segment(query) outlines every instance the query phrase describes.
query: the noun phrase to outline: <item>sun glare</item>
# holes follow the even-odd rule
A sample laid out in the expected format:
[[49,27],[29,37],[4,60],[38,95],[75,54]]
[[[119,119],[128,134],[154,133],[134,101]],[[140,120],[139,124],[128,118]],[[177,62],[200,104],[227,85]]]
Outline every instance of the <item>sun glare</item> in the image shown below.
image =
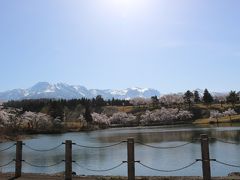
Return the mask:
[[125,8],[129,8],[130,7],[134,4],[134,0],[112,0],[115,5],[119,7]]
[[124,17],[128,17],[130,14],[140,12],[144,9],[147,1],[143,0],[107,0],[106,3],[107,3],[106,5],[115,13],[120,13],[120,15]]

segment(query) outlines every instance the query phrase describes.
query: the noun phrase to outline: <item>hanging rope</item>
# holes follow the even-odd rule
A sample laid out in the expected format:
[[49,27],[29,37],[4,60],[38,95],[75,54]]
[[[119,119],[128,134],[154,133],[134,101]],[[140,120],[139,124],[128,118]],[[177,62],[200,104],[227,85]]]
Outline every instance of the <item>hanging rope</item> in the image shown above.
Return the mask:
[[75,164],[79,167],[86,170],[96,172],[104,172],[113,170],[123,165],[125,163],[123,162],[113,167],[106,169],[93,169],[85,167],[76,162],[73,163]]
[[222,140],[224,139],[214,138],[209,138],[215,140],[216,140],[220,142],[228,144],[232,144],[239,145],[240,143],[230,141]]
[[44,168],[56,166],[62,163],[64,161],[62,160],[56,163],[49,165],[39,165],[33,164],[25,160],[22,160],[23,162],[33,167],[42,168]]
[[13,162],[15,161],[13,160],[11,160],[11,161],[5,164],[1,165],[0,164],[1,169],[2,167],[6,167],[7,166]]
[[10,149],[16,145],[17,144],[12,144],[12,145],[4,149],[1,149],[0,152],[2,152]]
[[154,168],[144,164],[140,162],[136,162],[138,163],[144,167],[155,171],[162,172],[174,172],[183,170],[192,166],[198,162],[198,160],[193,161],[195,162],[190,163],[190,164],[180,168],[171,170],[166,170]]
[[160,147],[162,146],[154,146],[147,144],[144,143],[139,141],[135,142],[137,143],[147,147],[158,149],[170,149],[179,148],[190,144],[194,142],[195,140],[190,141],[192,142],[188,142],[180,145],[172,146]]
[[75,143],[77,144],[72,144],[79,147],[88,148],[94,148],[98,149],[105,148],[113,147],[121,144],[127,141],[121,141],[119,142],[114,144],[103,146],[88,146]]
[[24,144],[24,146],[31,150],[39,152],[43,152],[52,151],[57,149],[63,145],[64,144],[59,144],[59,145],[49,149],[37,149],[30,146],[26,144]]
[[222,161],[214,160],[214,161],[218,163],[226,166],[233,167],[240,168],[240,165],[235,165],[223,162]]

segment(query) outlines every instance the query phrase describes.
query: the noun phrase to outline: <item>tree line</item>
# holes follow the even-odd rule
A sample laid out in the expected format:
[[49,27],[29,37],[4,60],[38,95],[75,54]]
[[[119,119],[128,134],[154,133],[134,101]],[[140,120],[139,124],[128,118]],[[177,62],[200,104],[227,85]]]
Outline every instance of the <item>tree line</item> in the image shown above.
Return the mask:
[[77,99],[72,99],[68,100],[64,99],[26,99],[18,101],[13,100],[3,103],[3,107],[5,108],[10,107],[20,109],[24,112],[24,111],[39,112],[43,112],[53,117],[53,118],[57,118],[57,117],[63,120],[64,116],[64,110],[67,109],[72,112],[77,106],[82,105],[85,110],[85,118],[90,120],[91,122],[91,117],[88,115],[93,111],[92,109],[97,112],[101,112],[101,107],[109,105],[114,106],[126,106],[130,105],[129,100],[119,99],[104,100],[99,94],[96,98],[89,99],[85,98]]
[[[239,103],[239,96],[240,94],[235,91],[231,91],[227,94],[220,94],[213,96],[206,88],[202,95],[197,91],[193,91],[188,90],[184,93],[180,94],[167,94],[159,97],[153,96],[150,98],[143,98],[139,97],[128,100],[117,99],[105,100],[99,95],[92,99],[85,98],[68,100],[62,99],[28,99],[17,101],[9,101],[4,103],[2,111],[0,111],[0,129],[2,121],[2,127],[9,125],[9,129],[20,129],[15,127],[16,126],[20,127],[21,121],[28,130],[44,130],[48,127],[58,127],[57,130],[62,130],[64,122],[75,120],[87,125],[85,127],[90,128],[94,125],[98,125],[100,127],[107,127],[111,125],[131,126],[134,125],[156,125],[163,124],[188,123],[195,119],[207,118],[209,117],[218,121],[219,117],[228,116],[231,121],[232,116],[238,114],[240,111],[240,106],[235,104]],[[132,106],[129,111],[124,112],[125,106]],[[221,104],[221,108],[216,108],[217,106],[210,106],[215,103]],[[231,104],[233,109],[229,108],[229,105],[223,106],[224,102]],[[122,106],[122,108],[112,107],[113,106]],[[14,113],[11,111],[20,111]],[[207,106],[202,106],[203,103]],[[193,106],[196,104],[201,104],[199,105]],[[14,127],[10,127],[12,124]]]
[[10,107],[21,109],[24,111],[41,112],[45,113],[55,118],[59,117],[62,121],[64,118],[64,113],[66,109],[72,111],[80,105],[85,110],[84,117],[87,121],[92,122],[91,112],[102,113],[102,106],[128,106],[132,105],[137,107],[146,106],[151,106],[156,109],[161,107],[172,108],[177,108],[180,110],[184,104],[189,110],[192,108],[193,104],[202,103],[206,104],[208,106],[213,103],[221,103],[222,106],[225,103],[230,103],[234,109],[237,103],[239,103],[239,99],[240,93],[235,91],[230,91],[228,95],[223,95],[213,96],[206,88],[202,95],[197,91],[193,91],[188,90],[183,94],[170,94],[164,95],[160,97],[154,96],[148,99],[139,97],[130,100],[118,99],[111,99],[107,100],[103,99],[101,95],[96,96],[96,98],[89,99],[85,98],[68,100],[62,99],[28,99],[17,101],[9,101],[4,103],[3,105],[5,108]]
[[239,103],[240,92],[230,91],[228,95],[222,95],[214,96],[205,88],[202,98],[197,90],[193,92],[188,90],[183,94],[169,94],[161,96],[162,97],[153,96],[149,99],[143,98],[134,98],[130,100],[120,99],[116,99],[112,98],[107,100],[103,99],[101,95],[96,96],[96,98],[88,99],[87,98],[73,99],[68,100],[64,99],[26,99],[18,101],[11,100],[3,104],[4,107],[9,107],[20,108],[26,111],[40,112],[44,107],[48,107],[51,115],[55,116],[59,113],[52,111],[55,109],[62,109],[64,106],[70,109],[74,109],[77,105],[81,104],[85,107],[94,107],[109,106],[107,105],[114,106],[125,106],[136,105],[134,106],[151,104],[154,105],[162,105],[171,104],[184,103],[191,107],[192,104],[197,103],[203,103],[207,105],[214,103],[230,103],[234,107],[236,103]]

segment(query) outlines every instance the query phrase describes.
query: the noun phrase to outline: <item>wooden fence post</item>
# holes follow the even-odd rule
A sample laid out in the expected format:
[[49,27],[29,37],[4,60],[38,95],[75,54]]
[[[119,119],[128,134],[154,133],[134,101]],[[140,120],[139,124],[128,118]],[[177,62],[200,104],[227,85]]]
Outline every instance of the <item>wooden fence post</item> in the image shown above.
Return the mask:
[[206,134],[202,134],[201,137],[201,144],[202,160],[202,166],[203,176],[203,180],[211,180],[211,171],[210,166],[209,149],[209,140],[207,135]]
[[66,140],[65,143],[65,180],[72,180],[72,141],[70,140]]
[[127,141],[127,157],[128,155],[127,159],[128,161],[127,160],[128,166],[128,180],[135,180],[135,164],[134,149],[134,138],[128,138]]
[[21,177],[22,165],[22,141],[17,141],[16,146],[16,152],[15,167],[15,178]]

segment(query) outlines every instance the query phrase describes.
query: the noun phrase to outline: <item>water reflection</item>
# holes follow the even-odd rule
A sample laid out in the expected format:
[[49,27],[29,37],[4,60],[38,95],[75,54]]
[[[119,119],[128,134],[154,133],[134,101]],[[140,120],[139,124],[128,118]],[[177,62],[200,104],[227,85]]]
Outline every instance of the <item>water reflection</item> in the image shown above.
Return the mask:
[[[205,127],[207,126],[200,127],[196,126],[181,127],[177,127],[155,128],[146,128],[148,129],[143,128],[121,129],[111,129],[111,131],[116,131],[115,133],[111,132],[105,133],[101,133],[101,131],[98,132],[99,136],[97,137],[96,137],[100,142],[104,143],[108,142],[109,143],[118,141],[125,140],[129,137],[132,137],[136,139],[134,140],[140,141],[146,143],[159,143],[175,141],[191,141],[191,140],[200,138],[201,133],[202,134],[206,134],[210,137],[215,137],[220,138],[231,141],[240,142],[240,132],[239,127]],[[212,140],[211,143],[215,142],[216,141]],[[122,131],[124,132],[119,133],[117,132]]]
[[[211,126],[166,126],[164,127],[151,127],[123,128],[109,129],[90,132],[69,133],[56,135],[41,135],[30,136],[30,139],[23,141],[28,145],[37,149],[47,149],[56,146],[69,138],[76,143],[89,146],[103,146],[116,143],[120,141],[125,140],[129,137],[133,137],[137,141],[156,146],[174,146],[179,145],[200,137],[200,134],[208,134],[209,137],[214,137],[228,141],[240,143],[240,126],[221,127]],[[135,159],[152,167],[160,169],[176,169],[184,166],[192,162],[196,159],[201,158],[200,143],[201,142],[197,141],[184,147],[173,149],[165,149],[161,150],[147,147],[135,143]],[[73,160],[77,162],[84,167],[92,169],[107,169],[112,167],[127,159],[126,142],[115,147],[103,149],[95,149],[82,148],[77,146],[73,146]],[[215,139],[210,139],[210,154],[211,158],[215,158],[225,162],[232,164],[240,165],[240,160],[239,155],[240,145],[226,144]],[[64,151],[64,145],[56,150],[42,153],[33,151],[24,146],[23,151],[23,159],[33,164],[47,166],[59,162],[65,158]],[[185,170],[172,173],[162,173],[149,170],[137,164],[136,165],[136,175],[185,175],[189,176],[194,175],[201,176],[201,164],[200,162]],[[126,164],[119,168],[109,172],[91,172],[73,165],[73,170],[79,174],[92,175],[96,174],[101,175],[127,175]],[[64,163],[50,168],[39,168],[30,166],[24,163],[23,168],[23,172],[44,173],[55,173],[64,171]],[[235,168],[229,168],[212,162],[212,170],[213,176],[219,176],[226,175],[230,172],[239,170]],[[15,158],[15,147],[7,151],[0,152],[1,165]],[[0,171],[7,172],[14,171],[14,164],[4,168],[0,168]],[[0,150],[11,145],[11,142],[0,144]]]

